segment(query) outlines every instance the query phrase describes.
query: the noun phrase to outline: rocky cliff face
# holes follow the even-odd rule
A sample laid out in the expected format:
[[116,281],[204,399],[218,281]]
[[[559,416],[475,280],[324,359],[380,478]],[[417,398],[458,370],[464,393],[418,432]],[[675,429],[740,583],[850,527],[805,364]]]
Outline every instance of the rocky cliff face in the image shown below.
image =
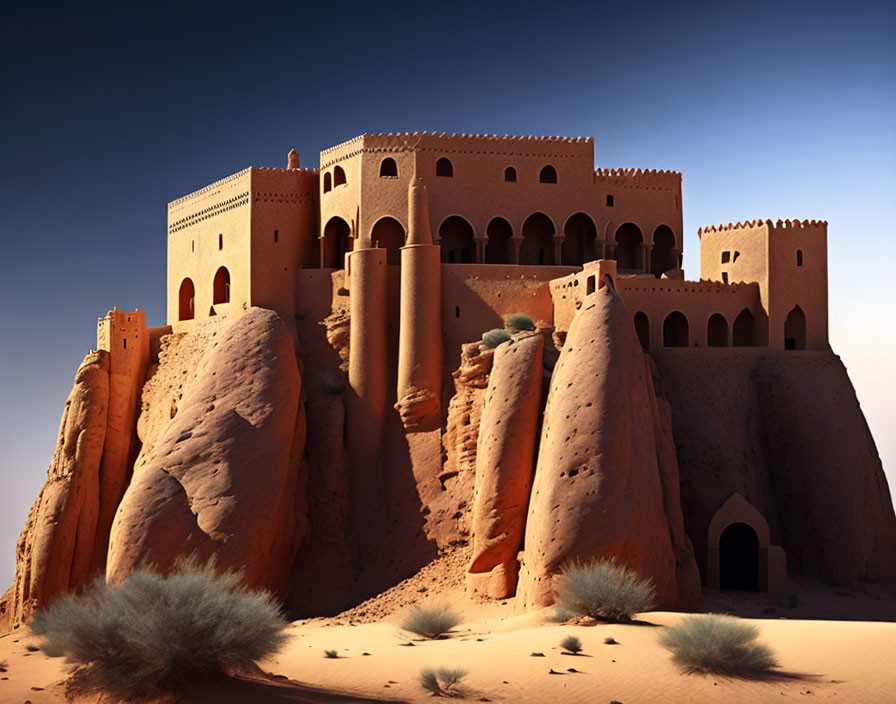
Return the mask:
[[[658,449],[661,417],[655,412],[656,400],[646,359],[640,348],[630,316],[618,295],[608,286],[588,297],[573,319],[551,381],[526,526],[524,559],[517,594],[526,604],[545,606],[553,602],[553,579],[563,566],[573,561],[614,557],[654,583],[661,607],[679,607],[679,573],[676,547],[686,552],[686,542],[678,523],[668,521]],[[696,574],[696,564],[682,563],[684,582],[690,586]],[[666,484],[675,483],[674,465],[668,460],[663,468],[667,474]],[[673,543],[672,529],[678,532]]]

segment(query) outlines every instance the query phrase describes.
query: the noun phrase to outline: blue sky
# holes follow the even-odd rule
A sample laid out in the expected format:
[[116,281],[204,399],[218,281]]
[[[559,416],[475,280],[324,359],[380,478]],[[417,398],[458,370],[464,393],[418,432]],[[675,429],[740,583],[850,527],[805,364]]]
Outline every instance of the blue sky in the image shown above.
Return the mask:
[[896,347],[896,316],[891,286],[896,250],[896,5],[866,2],[636,3],[539,3],[366,4],[330,3],[325,7],[220,1],[133,8],[130,3],[29,4],[0,10],[2,45],[0,121],[3,167],[0,171],[0,323],[4,332],[0,365],[0,583],[11,579],[15,540],[45,476],[65,399],[80,359],[95,343],[95,320],[111,307],[145,308],[151,325],[164,323],[166,202],[249,165],[283,165],[290,146],[299,149],[304,166],[315,166],[319,150],[366,131],[432,131],[595,136],[598,165],[674,169],[683,172],[686,275],[699,276],[698,226],[759,217],[828,219],[831,344],[846,363],[878,445],[891,486],[896,485],[896,373],[890,360]]

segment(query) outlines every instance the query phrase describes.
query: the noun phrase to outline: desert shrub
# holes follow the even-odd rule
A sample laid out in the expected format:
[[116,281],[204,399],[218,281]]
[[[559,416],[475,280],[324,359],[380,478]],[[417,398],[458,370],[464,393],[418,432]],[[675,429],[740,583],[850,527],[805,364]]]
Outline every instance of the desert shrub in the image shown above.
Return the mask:
[[581,640],[577,637],[572,635],[568,635],[560,643],[561,647],[572,654],[577,654],[582,651],[582,645]]
[[558,606],[546,618],[549,622],[556,623],[564,623],[570,620],[574,615],[565,609]]
[[326,650],[324,651],[325,655],[324,657],[328,659],[337,659],[339,658],[338,651],[336,650]]
[[435,694],[452,694],[452,688],[460,682],[467,674],[467,670],[456,668],[425,668],[420,671],[420,683],[423,688]]
[[778,666],[778,662],[770,648],[756,641],[760,632],[756,626],[729,616],[714,614],[699,614],[683,618],[678,625],[667,627],[659,636],[659,644],[672,651],[674,661],[688,672],[711,673],[736,677],[749,677],[761,675]]
[[537,329],[531,317],[525,314],[518,313],[510,316],[509,317],[506,322],[507,327],[516,331],[533,331]]
[[559,608],[577,616],[587,616],[597,619],[616,621],[629,621],[634,614],[652,609],[655,602],[655,591],[650,581],[640,579],[637,574],[612,560],[599,560],[588,563],[575,563],[563,569],[557,578],[556,599]]
[[503,329],[496,328],[485,332],[482,336],[482,344],[487,349],[493,349],[502,343],[510,340],[511,338],[509,334]]
[[460,618],[449,606],[414,606],[401,625],[402,629],[426,638],[435,639],[443,636],[460,623]]
[[234,574],[217,575],[212,565],[201,567],[191,563],[179,565],[168,577],[146,570],[136,571],[116,586],[106,586],[100,578],[84,594],[61,597],[45,610],[37,612],[31,629],[44,640],[40,648],[51,657],[64,656],[67,660],[84,666],[87,683],[125,699],[153,696],[158,693],[176,691],[197,680],[248,669],[254,662],[280,651],[287,639],[287,624],[269,593],[247,590]]

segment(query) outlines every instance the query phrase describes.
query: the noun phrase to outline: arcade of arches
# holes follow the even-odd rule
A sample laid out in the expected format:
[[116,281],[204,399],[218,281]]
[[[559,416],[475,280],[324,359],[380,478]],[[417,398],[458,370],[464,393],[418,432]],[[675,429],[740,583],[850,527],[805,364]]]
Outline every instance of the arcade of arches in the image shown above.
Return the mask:
[[342,219],[338,217],[332,217],[324,228],[323,238],[321,267],[326,268],[342,268],[344,259],[344,255],[352,249],[351,231],[349,225]]
[[441,247],[441,261],[449,263],[473,263],[475,251],[474,234],[473,228],[464,218],[457,216],[451,216],[442,223],[439,229],[439,236]]
[[554,265],[554,247],[553,238],[556,231],[553,223],[548,216],[539,212],[529,216],[523,224],[522,233],[522,242],[520,247],[519,260],[519,265]]

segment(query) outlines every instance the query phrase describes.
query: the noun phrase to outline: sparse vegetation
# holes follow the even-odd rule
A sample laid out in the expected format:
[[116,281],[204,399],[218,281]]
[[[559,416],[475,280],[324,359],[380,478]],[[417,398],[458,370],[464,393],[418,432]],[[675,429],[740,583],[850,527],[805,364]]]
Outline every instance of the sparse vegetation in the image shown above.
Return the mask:
[[613,645],[618,644],[618,640],[617,642],[613,637],[606,637],[604,640],[604,644]]
[[452,696],[456,693],[453,689],[467,674],[467,670],[456,668],[425,668],[420,671],[420,683],[423,688],[437,695],[443,695]]
[[562,640],[560,644],[563,649],[575,655],[581,652],[583,648],[581,641],[577,636],[569,635]]
[[574,615],[565,609],[557,606],[552,613],[547,616],[547,620],[554,623],[564,623],[570,620]]
[[324,657],[328,659],[337,659],[339,658],[338,651],[336,650],[326,650],[324,651],[325,655]]
[[511,336],[503,329],[496,328],[485,332],[482,336],[482,344],[487,349],[494,349],[499,345],[510,340]]
[[718,614],[699,614],[683,618],[680,624],[666,628],[659,636],[659,644],[673,652],[673,661],[689,672],[708,673],[747,678],[761,676],[779,665],[771,649],[757,641],[759,631],[756,626],[732,617]]
[[401,625],[402,629],[429,639],[436,639],[444,636],[460,623],[460,618],[449,606],[414,606]]
[[556,599],[558,607],[576,616],[588,616],[592,618],[613,621],[630,621],[634,614],[652,609],[655,602],[655,590],[650,581],[640,579],[637,574],[612,560],[599,560],[588,563],[575,563],[563,569],[557,579]]
[[515,331],[533,331],[537,329],[531,317],[525,314],[518,313],[510,316],[509,317],[506,322],[507,327]]
[[280,651],[287,639],[287,624],[269,593],[248,591],[234,574],[217,575],[212,565],[201,567],[183,562],[167,577],[145,569],[133,573],[118,585],[106,586],[101,578],[83,594],[63,597],[36,615],[31,630],[44,640],[40,648],[51,657],[63,656],[69,661],[84,666],[84,682],[125,700],[173,692],[202,679],[247,670],[256,661]]

